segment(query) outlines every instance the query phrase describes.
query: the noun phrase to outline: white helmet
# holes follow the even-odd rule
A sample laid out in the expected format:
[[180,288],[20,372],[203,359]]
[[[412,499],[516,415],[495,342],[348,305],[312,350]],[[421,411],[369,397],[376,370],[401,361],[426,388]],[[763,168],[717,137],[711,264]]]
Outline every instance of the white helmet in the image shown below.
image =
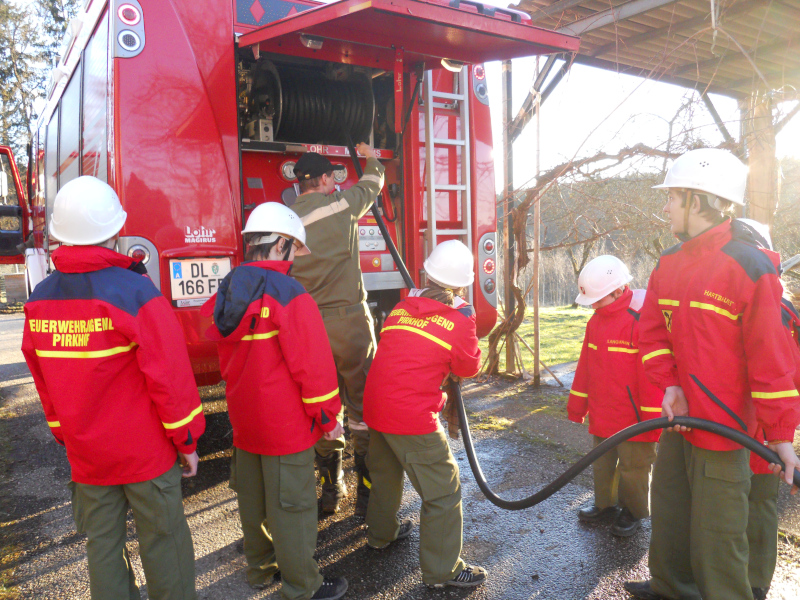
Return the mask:
[[459,288],[471,285],[475,279],[473,270],[474,258],[470,250],[461,242],[457,240],[449,240],[439,244],[424,262],[424,269],[430,279],[437,283],[448,287]]
[[579,276],[578,281],[580,293],[574,301],[578,304],[589,306],[597,302],[617,289],[629,283],[633,279],[626,265],[619,259],[610,255],[603,255],[595,258],[584,267]]
[[98,244],[110,239],[120,231],[126,221],[127,215],[123,209],[116,193],[109,185],[92,176],[81,176],[70,181],[63,186],[56,196],[50,221],[49,232],[58,241],[73,245],[91,245]]
[[749,218],[738,218],[737,221],[746,225],[749,229],[753,230],[756,235],[762,238],[759,242],[766,246],[769,250],[773,250],[773,247],[770,233],[768,225]]
[[241,233],[263,233],[267,234],[250,242],[255,245],[273,242],[279,237],[292,238],[300,242],[303,246],[295,252],[297,256],[310,255],[310,250],[306,244],[306,232],[300,217],[288,207],[278,202],[266,202],[257,206],[251,213],[247,221],[245,228]]
[[[748,167],[732,154],[726,150],[706,148],[689,151],[676,159],[666,175],[664,184],[653,186],[654,189],[673,188],[683,188],[701,191],[729,201],[739,205],[744,205],[744,194],[747,181]],[[716,209],[721,207],[715,204]]]

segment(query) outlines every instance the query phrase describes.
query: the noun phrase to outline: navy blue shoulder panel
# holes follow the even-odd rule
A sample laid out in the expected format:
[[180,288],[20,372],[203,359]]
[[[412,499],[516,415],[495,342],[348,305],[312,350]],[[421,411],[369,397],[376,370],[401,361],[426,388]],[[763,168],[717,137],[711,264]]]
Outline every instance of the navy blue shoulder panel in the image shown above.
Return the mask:
[[474,314],[475,316],[475,311],[472,305],[466,305],[456,310],[460,313],[466,317],[471,318]]
[[722,247],[721,251],[735,260],[744,270],[750,279],[755,283],[762,276],[768,274],[778,275],[772,262],[766,254],[757,248],[748,244],[735,240],[731,240]]
[[273,271],[265,271],[266,275],[265,293],[272,297],[283,306],[287,305],[296,297],[307,292],[300,283],[288,275]]
[[[661,257],[668,256],[677,253],[681,248],[683,243],[679,242],[673,246],[662,251]],[[661,259],[660,257],[656,265],[655,270],[659,270],[660,264]]]
[[96,271],[81,273],[65,273],[56,271],[37,285],[30,297],[29,301],[46,300],[97,300],[106,302],[135,317],[141,308],[152,299],[161,295],[151,280],[130,270],[114,267],[109,267]]

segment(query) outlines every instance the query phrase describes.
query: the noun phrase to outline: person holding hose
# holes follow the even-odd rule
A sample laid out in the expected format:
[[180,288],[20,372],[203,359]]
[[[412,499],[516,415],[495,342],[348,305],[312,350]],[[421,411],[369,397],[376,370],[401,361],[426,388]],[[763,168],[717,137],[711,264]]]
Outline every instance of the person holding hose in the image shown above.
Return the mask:
[[476,375],[481,363],[473,308],[463,300],[464,288],[473,283],[473,257],[469,249],[459,241],[449,240],[436,247],[424,264],[428,286],[421,290],[415,289],[391,311],[381,332],[381,341],[366,383],[364,402],[364,417],[371,430],[368,458],[372,487],[366,518],[368,547],[382,549],[411,533],[413,526],[410,520],[399,522],[397,515],[401,502],[405,473],[422,499],[420,519],[420,559],[423,582],[433,588],[477,586],[485,581],[487,574],[483,568],[466,564],[461,557],[463,523],[459,471],[438,418],[445,401],[440,387],[449,376],[455,379]]
[[[645,379],[639,355],[638,340],[639,336],[638,319],[644,296],[644,290],[632,291],[627,284],[633,279],[626,265],[614,256],[602,255],[590,261],[580,273],[578,283],[580,291],[575,303],[591,306],[596,311],[588,321],[581,353],[567,404],[568,419],[583,424],[585,416],[589,414],[589,433],[593,435],[595,447],[623,429],[642,421],[660,416],[661,392]],[[656,444],[661,431],[653,431],[642,434],[622,443],[593,464],[595,500],[592,506],[578,510],[578,518],[584,522],[597,522],[606,517],[613,517],[612,534],[621,537],[631,536],[639,529],[642,518],[649,517],[649,497],[650,471],[656,456]]]
[[[714,421],[754,435],[760,425],[770,446],[787,466],[781,475],[789,484],[800,462],[791,445],[800,416],[800,405],[794,380],[795,368],[789,341],[781,328],[781,287],[774,264],[760,249],[733,238],[730,213],[734,205],[743,205],[748,169],[731,153],[713,148],[689,151],[674,162],[660,188],[669,189],[664,211],[681,243],[663,252],[650,280],[640,320],[640,352],[647,377],[664,392],[662,407],[664,417],[690,416]],[[625,589],[638,599],[753,600],[748,574],[749,559],[747,530],[751,476],[749,452],[728,439],[706,432],[678,426],[662,435],[652,481],[652,532],[649,556],[651,580],[625,583]]]
[[183,333],[172,307],[147,276],[143,264],[114,250],[127,216],[113,188],[96,178],[83,175],[63,185],[55,198],[48,232],[62,244],[51,254],[56,270],[36,286],[26,304],[22,349],[41,400],[48,425],[56,441],[65,447],[71,470],[72,509],[78,531],[86,535],[91,600],[140,599],[140,595],[126,546],[128,509],[133,511],[149,598],[196,600],[194,550],[182,503],[181,478],[195,476],[198,467],[197,440],[204,432],[205,420]]
[[[383,187],[384,168],[376,158],[375,150],[364,142],[357,146],[358,152],[367,158],[364,174],[356,184],[344,191],[337,191],[333,171],[345,169],[317,153],[307,152],[297,161],[294,170],[301,191],[292,208],[301,218],[314,254],[297,258],[291,274],[308,292],[319,307],[333,354],[355,455],[354,460],[358,478],[355,515],[365,516],[370,490],[370,478],[366,463],[369,433],[362,414],[364,386],[376,346],[373,320],[366,302],[366,296],[359,259],[358,220],[367,213]],[[346,493],[342,468],[342,455],[346,441],[342,436],[334,440],[323,439],[315,446],[322,484],[321,506],[324,513],[336,513]]]
[[341,408],[333,360],[318,308],[308,293],[288,274],[296,253],[308,254],[305,232],[298,216],[283,204],[268,202],[254,208],[243,232],[247,246],[244,264],[232,270],[222,281],[218,292],[202,307],[205,315],[213,314],[214,324],[206,335],[218,342],[221,374],[226,383],[226,395],[233,434],[234,453],[231,462],[230,487],[236,491],[244,538],[248,583],[257,590],[266,587],[280,568],[282,583],[281,594],[289,600],[336,600],[346,593],[348,586],[346,578],[323,578],[313,557],[317,538],[317,520],[313,446],[322,436],[331,441],[343,434],[337,416]]

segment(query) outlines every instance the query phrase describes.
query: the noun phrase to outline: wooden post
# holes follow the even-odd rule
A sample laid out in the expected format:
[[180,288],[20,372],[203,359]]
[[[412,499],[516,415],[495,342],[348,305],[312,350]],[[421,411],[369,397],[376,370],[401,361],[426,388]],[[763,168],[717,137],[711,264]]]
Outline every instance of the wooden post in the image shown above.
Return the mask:
[[[503,223],[504,277],[505,314],[508,319],[515,309],[515,300],[512,290],[512,284],[514,277],[514,266],[515,258],[513,228],[511,212],[513,207],[512,200],[514,190],[513,179],[513,154],[510,127],[514,117],[512,113],[512,62],[508,60],[502,62],[503,149],[504,181]],[[511,343],[506,343],[506,372],[511,373],[515,372],[515,345]]]
[[775,131],[772,118],[772,99],[766,95],[754,93],[744,103],[746,108],[742,112],[744,141],[749,165],[747,217],[766,224],[771,228],[775,211],[777,207],[777,169]]
[[[541,201],[541,193],[534,202],[533,246],[532,275],[533,318],[534,322],[534,343],[533,347],[534,361],[534,371],[533,384],[538,387],[541,383],[540,358],[540,328],[539,295],[540,271]],[[536,91],[535,105],[536,109],[536,140],[535,171],[538,185],[538,178],[540,171],[540,127],[541,93]],[[536,67],[537,77],[539,72],[539,57],[537,57]]]

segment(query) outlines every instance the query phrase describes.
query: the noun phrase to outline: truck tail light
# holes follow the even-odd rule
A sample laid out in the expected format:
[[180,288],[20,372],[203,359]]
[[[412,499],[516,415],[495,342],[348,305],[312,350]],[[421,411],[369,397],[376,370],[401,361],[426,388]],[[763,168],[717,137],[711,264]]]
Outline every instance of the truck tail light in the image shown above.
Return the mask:
[[484,283],[484,289],[488,294],[492,294],[495,290],[495,283],[494,279],[489,278],[491,279],[486,279]]
[[478,80],[483,80],[485,77],[485,70],[484,66],[479,64],[480,65],[475,65],[473,69],[474,77]]
[[496,265],[494,260],[488,257],[483,264],[483,269],[486,274],[490,275],[494,273]]
[[132,246],[128,250],[128,256],[137,261],[143,262],[146,265],[150,258],[150,253],[146,247],[137,244]]
[[138,24],[141,19],[141,14],[137,7],[136,7],[131,4],[123,4],[119,6],[117,13],[120,20],[128,26],[133,26]]

